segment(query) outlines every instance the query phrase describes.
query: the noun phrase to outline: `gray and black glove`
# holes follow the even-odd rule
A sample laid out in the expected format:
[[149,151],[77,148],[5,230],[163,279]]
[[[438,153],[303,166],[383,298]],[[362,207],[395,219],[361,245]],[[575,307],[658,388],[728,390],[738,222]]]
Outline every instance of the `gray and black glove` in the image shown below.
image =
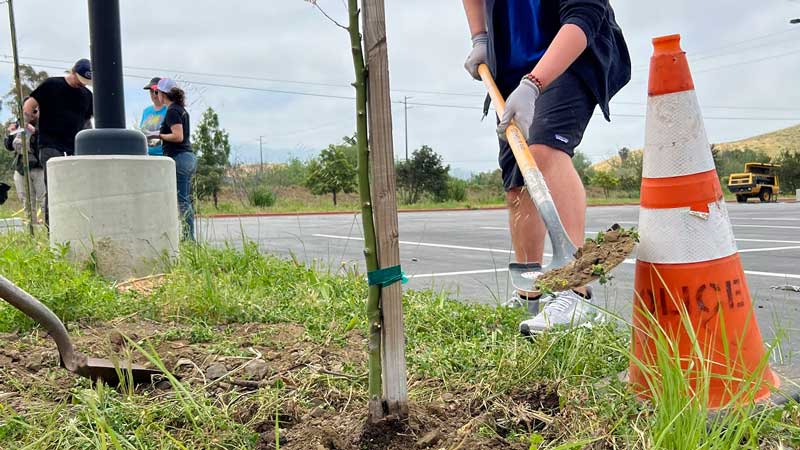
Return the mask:
[[511,94],[506,101],[506,107],[497,128],[497,133],[501,140],[507,140],[505,132],[513,119],[520,129],[527,141],[529,133],[533,120],[535,111],[535,104],[540,95],[540,91],[537,85],[533,82],[527,79],[523,79],[520,84]]
[[481,78],[478,72],[478,68],[480,64],[486,64],[488,60],[488,36],[486,32],[482,32],[472,37],[472,41],[473,47],[468,56],[464,65],[465,68],[474,79],[481,80]]

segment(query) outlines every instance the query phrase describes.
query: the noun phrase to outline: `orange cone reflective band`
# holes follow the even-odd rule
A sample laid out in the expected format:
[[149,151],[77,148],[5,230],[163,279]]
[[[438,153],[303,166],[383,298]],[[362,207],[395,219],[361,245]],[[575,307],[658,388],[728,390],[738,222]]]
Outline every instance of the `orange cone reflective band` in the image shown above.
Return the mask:
[[640,239],[635,276],[633,355],[630,371],[630,382],[641,396],[652,396],[650,389],[659,385],[656,354],[658,339],[668,340],[667,351],[672,361],[678,360],[693,392],[706,395],[708,406],[712,408],[724,406],[734,400],[763,400],[779,382],[767,365],[765,348],[754,314],[746,279],[743,271],[685,55],[680,48],[680,36],[675,35],[654,39],[647,112],[639,226]]
[[719,179],[715,170],[692,175],[663,178],[643,178],[641,189],[641,206],[648,208],[674,208],[689,205],[694,206],[693,210],[703,210],[708,213],[706,206],[722,198],[723,194]]

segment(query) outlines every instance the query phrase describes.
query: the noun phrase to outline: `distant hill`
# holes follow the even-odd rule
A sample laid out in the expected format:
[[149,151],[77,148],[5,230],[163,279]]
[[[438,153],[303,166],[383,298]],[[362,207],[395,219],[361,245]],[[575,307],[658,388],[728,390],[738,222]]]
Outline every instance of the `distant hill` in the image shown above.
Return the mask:
[[749,149],[757,151],[761,151],[772,157],[774,157],[784,150],[796,151],[800,151],[800,124],[790,127],[742,140],[725,143],[715,145],[715,149],[722,151]]
[[[800,124],[790,127],[760,135],[736,141],[714,144],[714,148],[722,152],[734,150],[750,149],[763,152],[772,157],[776,156],[784,150],[796,151],[800,151]],[[594,164],[592,168],[598,171],[605,171],[610,169],[612,162],[619,161],[619,156],[616,155],[612,157]],[[632,152],[641,152],[640,148]]]

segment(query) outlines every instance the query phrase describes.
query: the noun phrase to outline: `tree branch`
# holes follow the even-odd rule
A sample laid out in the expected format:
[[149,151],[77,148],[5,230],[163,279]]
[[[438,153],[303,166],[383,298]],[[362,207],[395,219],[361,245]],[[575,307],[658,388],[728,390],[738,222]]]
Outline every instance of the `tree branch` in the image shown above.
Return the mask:
[[343,25],[336,20],[328,14],[325,10],[321,8],[317,2],[317,0],[305,0],[310,3],[318,10],[330,21],[337,26],[347,31],[349,31],[348,27]]

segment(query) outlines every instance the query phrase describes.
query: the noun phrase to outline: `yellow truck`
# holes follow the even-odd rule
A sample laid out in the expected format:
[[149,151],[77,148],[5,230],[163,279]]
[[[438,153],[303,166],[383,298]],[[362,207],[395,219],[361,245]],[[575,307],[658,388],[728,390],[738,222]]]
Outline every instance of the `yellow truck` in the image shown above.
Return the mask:
[[777,202],[779,191],[779,178],[777,174],[780,165],[772,164],[751,162],[745,164],[744,173],[734,173],[729,176],[727,187],[732,194],[736,195],[736,198],[739,203],[745,203],[750,198],[759,198],[761,202]]

